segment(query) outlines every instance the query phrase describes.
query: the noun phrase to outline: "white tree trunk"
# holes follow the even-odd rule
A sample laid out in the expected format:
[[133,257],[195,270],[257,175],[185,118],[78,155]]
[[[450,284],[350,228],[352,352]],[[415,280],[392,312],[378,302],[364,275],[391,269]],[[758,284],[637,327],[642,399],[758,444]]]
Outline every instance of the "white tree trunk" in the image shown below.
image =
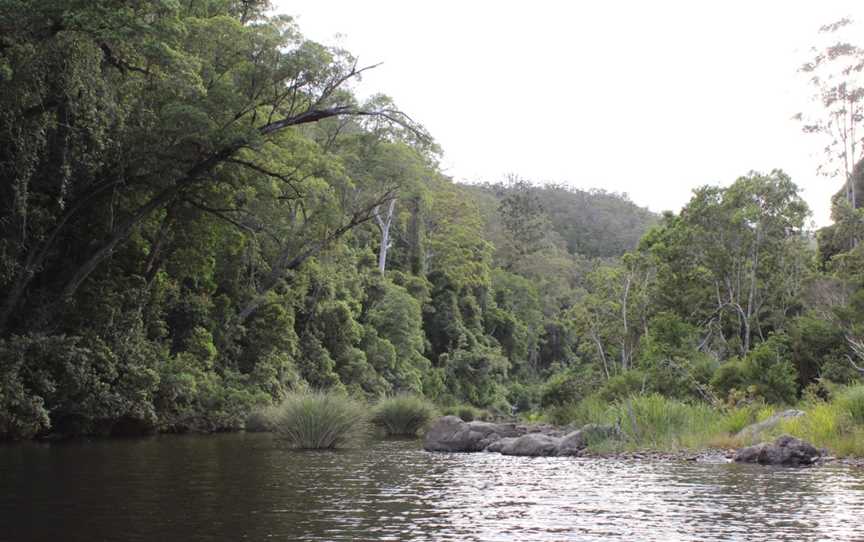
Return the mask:
[[396,199],[390,200],[386,217],[382,218],[380,211],[379,206],[375,206],[374,213],[381,235],[381,242],[379,252],[378,264],[379,272],[384,275],[386,268],[387,253],[392,244],[390,236],[390,229],[395,209]]

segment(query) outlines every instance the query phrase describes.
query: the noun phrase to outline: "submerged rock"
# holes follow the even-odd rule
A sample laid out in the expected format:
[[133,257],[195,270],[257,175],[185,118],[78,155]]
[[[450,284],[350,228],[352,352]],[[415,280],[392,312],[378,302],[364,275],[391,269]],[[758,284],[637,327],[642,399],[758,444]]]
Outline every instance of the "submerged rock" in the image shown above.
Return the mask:
[[824,453],[807,442],[788,435],[779,436],[773,443],[763,443],[741,449],[734,455],[734,461],[744,463],[756,463],[765,465],[798,466],[813,465]]
[[791,409],[775,414],[762,422],[756,423],[746,427],[737,433],[736,437],[746,439],[757,438],[764,432],[772,429],[779,425],[782,420],[786,419],[799,417],[805,414],[802,410]]

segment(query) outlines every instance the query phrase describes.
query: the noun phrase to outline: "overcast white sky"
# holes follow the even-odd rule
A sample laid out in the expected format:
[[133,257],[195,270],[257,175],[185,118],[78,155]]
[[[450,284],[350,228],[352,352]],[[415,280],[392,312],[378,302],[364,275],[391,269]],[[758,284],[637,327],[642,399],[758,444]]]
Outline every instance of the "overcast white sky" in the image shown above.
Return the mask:
[[817,176],[816,167],[823,159],[819,137],[802,133],[791,116],[804,107],[811,91],[796,70],[817,38],[818,27],[847,15],[864,22],[864,1],[828,0],[625,1],[621,0],[567,1],[437,0],[431,3],[388,0],[275,0],[277,11],[296,16],[304,35],[322,43],[343,46],[359,58],[361,64],[384,63],[367,74],[357,89],[361,95],[382,92],[394,98],[398,106],[427,127],[442,147],[444,171],[459,181],[498,181],[509,172],[537,182],[551,181],[628,193],[635,202],[656,211],[677,210],[689,200],[691,189],[702,184],[727,184],[750,170],[784,169],[802,189],[818,225],[828,224],[829,198],[842,182]]

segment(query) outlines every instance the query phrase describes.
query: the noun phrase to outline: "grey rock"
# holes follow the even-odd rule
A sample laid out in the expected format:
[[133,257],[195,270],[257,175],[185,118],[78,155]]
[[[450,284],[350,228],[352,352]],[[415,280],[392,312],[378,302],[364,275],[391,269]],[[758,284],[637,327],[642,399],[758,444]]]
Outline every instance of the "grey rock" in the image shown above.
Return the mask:
[[514,424],[498,424],[477,421],[465,422],[456,416],[445,416],[437,420],[426,433],[423,447],[428,451],[453,452],[478,452],[483,450],[492,443],[505,437],[514,437],[521,434]]
[[760,457],[764,449],[769,444],[765,443],[761,443],[756,445],[745,447],[738,450],[735,454],[733,461],[743,463],[758,463]]
[[744,463],[757,463],[765,465],[794,466],[812,465],[823,455],[823,451],[818,449],[806,442],[788,435],[779,436],[773,443],[764,443],[743,448],[735,454],[734,461]]
[[501,446],[500,452],[505,455],[518,456],[549,456],[556,455],[562,439],[539,433],[531,433],[514,439]]
[[493,442],[486,447],[484,451],[488,452],[497,453],[501,453],[504,447],[511,445],[518,437],[504,437]]
[[571,432],[564,436],[560,444],[556,455],[565,456],[573,456],[577,455],[591,443],[610,438],[614,438],[620,435],[619,431],[615,426],[607,425],[589,424],[576,431]]
[[737,438],[748,439],[758,438],[761,434],[774,428],[784,419],[800,417],[806,414],[802,411],[794,409],[790,409],[776,414],[765,420],[746,427],[737,433]]

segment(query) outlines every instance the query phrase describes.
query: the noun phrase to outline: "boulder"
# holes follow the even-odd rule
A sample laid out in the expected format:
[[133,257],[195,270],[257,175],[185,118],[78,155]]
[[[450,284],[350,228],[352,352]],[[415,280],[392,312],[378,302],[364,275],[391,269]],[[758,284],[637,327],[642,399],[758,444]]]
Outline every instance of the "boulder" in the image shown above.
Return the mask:
[[521,436],[510,440],[501,446],[500,453],[513,456],[550,456],[557,455],[558,448],[561,442],[561,439],[537,432]]
[[423,447],[428,451],[453,452],[478,452],[483,450],[491,444],[505,437],[514,437],[521,434],[514,424],[497,424],[479,421],[465,422],[457,416],[446,416],[437,420],[426,433]]
[[497,440],[491,443],[486,447],[484,451],[488,452],[497,453],[501,453],[501,452],[505,446],[509,446],[513,441],[517,440],[517,437],[505,437]]
[[618,429],[614,426],[608,425],[589,424],[576,431],[571,432],[564,436],[559,445],[557,455],[562,456],[573,456],[577,455],[591,443],[609,438],[613,438],[619,435]]
[[764,432],[773,429],[783,420],[789,418],[793,418],[802,416],[806,413],[802,411],[794,409],[790,409],[776,414],[761,422],[756,423],[746,427],[737,433],[736,437],[744,439],[753,439],[757,438]]
[[779,436],[773,443],[764,443],[743,448],[735,454],[734,461],[744,463],[757,463],[765,465],[794,466],[812,465],[822,456],[823,452],[806,442],[788,435]]

